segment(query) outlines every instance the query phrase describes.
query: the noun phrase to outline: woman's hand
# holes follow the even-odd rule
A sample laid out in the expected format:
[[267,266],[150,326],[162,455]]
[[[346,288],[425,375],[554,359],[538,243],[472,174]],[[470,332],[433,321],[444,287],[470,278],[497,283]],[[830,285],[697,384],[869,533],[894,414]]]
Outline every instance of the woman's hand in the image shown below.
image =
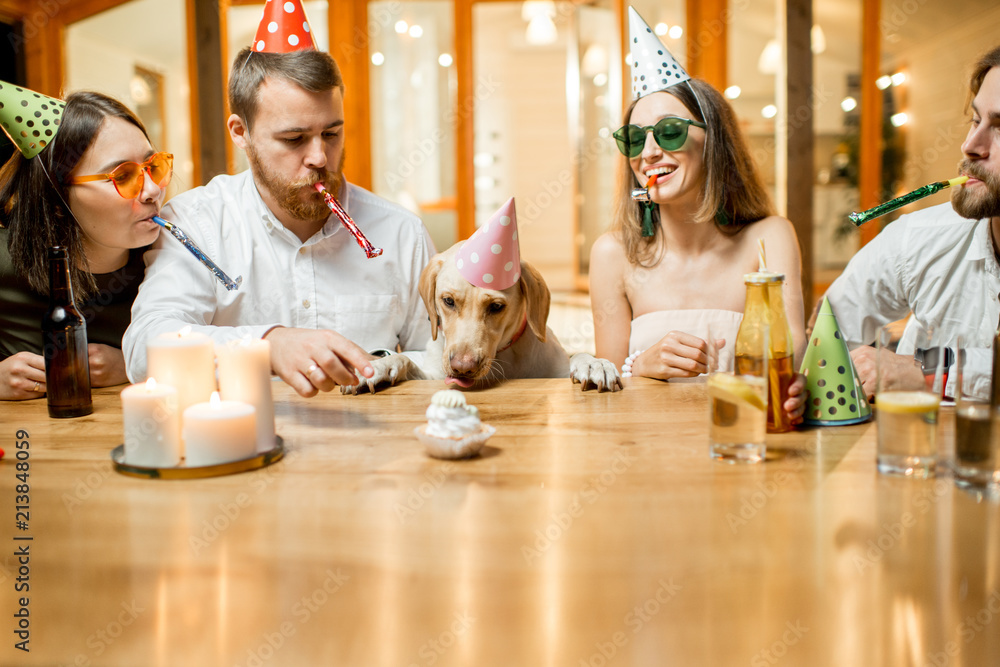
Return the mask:
[[792,424],[795,425],[802,422],[808,398],[808,393],[806,390],[806,379],[804,375],[796,373],[788,391],[789,396],[782,406],[784,411]]
[[[708,372],[709,348],[707,341],[695,336],[677,331],[671,331],[652,347],[646,350],[633,361],[632,368],[633,375],[666,380],[673,378],[691,378]],[[716,344],[720,350],[725,341],[720,340]]]
[[122,350],[102,344],[88,344],[88,350],[91,386],[96,387],[114,386],[128,382]]
[[46,390],[44,357],[28,352],[19,352],[0,362],[0,400],[23,400],[40,398],[45,395]]

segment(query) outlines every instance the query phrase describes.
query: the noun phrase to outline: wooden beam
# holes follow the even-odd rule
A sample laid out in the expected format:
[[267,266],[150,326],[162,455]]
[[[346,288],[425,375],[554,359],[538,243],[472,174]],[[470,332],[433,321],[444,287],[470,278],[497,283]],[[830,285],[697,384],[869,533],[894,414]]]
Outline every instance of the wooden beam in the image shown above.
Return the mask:
[[720,91],[727,87],[728,26],[731,15],[727,0],[686,0],[687,44],[687,70],[690,75],[702,78]]
[[192,137],[199,137],[192,145],[192,156],[198,177],[195,182],[200,184],[228,171],[227,148],[229,140],[225,122],[226,117],[226,84],[224,66],[220,66],[220,58],[225,46],[225,6],[216,1],[212,2],[189,0],[188,6],[189,22],[193,14],[194,57],[189,59],[190,88],[192,99]]
[[[859,210],[864,210],[880,203],[882,142],[882,92],[876,87],[876,80],[880,75],[880,34],[881,0],[862,0],[862,26],[861,103],[859,150]],[[874,238],[880,228],[877,223],[869,223],[860,227],[860,242],[862,246]]]
[[345,108],[346,158],[344,171],[348,181],[370,190],[372,183],[371,132],[369,65],[369,41],[367,29],[368,17],[366,0],[329,0],[328,25],[330,40],[329,52],[338,63],[345,83],[344,104]]
[[474,115],[475,111],[474,66],[472,38],[473,26],[472,0],[454,0],[455,59],[457,74],[457,99],[458,107],[456,111],[456,177],[458,228],[458,239],[466,239],[475,232],[475,203],[474,180]]
[[812,12],[812,0],[779,0],[777,8],[778,40],[784,44],[782,61],[776,78],[776,95],[779,114],[776,120],[776,181],[779,212],[791,221],[798,237],[802,259],[802,290],[806,311],[810,311],[813,299],[813,233],[814,113],[811,40]]

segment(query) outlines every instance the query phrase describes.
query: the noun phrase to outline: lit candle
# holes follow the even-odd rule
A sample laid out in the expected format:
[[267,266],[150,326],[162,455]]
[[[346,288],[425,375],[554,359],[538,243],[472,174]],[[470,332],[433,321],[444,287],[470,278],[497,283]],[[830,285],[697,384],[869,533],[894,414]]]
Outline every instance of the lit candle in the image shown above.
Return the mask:
[[124,428],[124,459],[127,464],[149,467],[173,467],[179,465],[181,456],[180,425],[177,390],[171,386],[157,383],[151,376],[147,382],[128,386],[121,393]]
[[220,400],[218,392],[213,392],[210,401],[193,405],[184,411],[182,432],[185,443],[185,467],[195,467],[219,464],[252,457],[256,454],[256,412],[253,406],[243,402]]
[[147,343],[147,374],[160,382],[177,388],[179,411],[182,415],[186,408],[194,404],[208,401],[212,392],[216,391],[214,349],[213,341],[206,335],[191,331],[190,327],[186,327],[180,331],[158,335]]
[[275,432],[271,374],[270,345],[268,341],[245,339],[231,341],[216,347],[220,393],[223,400],[232,401],[242,401],[253,405],[256,410],[257,436],[257,452],[265,452],[271,450],[275,443]]

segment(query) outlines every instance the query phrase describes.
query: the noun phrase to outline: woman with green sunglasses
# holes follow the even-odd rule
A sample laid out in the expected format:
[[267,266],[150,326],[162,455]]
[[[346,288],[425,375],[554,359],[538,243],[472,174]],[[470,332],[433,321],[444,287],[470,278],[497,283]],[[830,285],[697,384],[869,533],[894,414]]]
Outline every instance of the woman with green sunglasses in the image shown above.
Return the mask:
[[[707,371],[707,330],[726,332],[723,355],[731,355],[746,299],[743,275],[758,269],[758,238],[764,238],[769,269],[785,273],[785,300],[798,360],[805,346],[798,239],[790,222],[776,215],[729,103],[713,87],[695,78],[638,97],[626,112],[623,127],[612,134],[622,156],[612,226],[594,243],[590,261],[591,292],[597,355],[623,365],[625,373],[672,381],[695,379]],[[804,411],[804,380],[800,376],[793,385],[785,409],[796,422]],[[649,203],[631,198],[630,193],[645,186]]]
[[0,171],[0,400],[36,399],[46,394],[45,374],[40,323],[48,307],[47,247],[60,245],[68,247],[71,279],[78,308],[87,321],[91,385],[96,387],[118,385],[127,381],[121,343],[144,270],[143,253],[156,239],[161,228],[150,219],[160,211],[171,172],[172,155],[154,152],[140,119],[119,101],[99,93],[80,92],[69,95],[64,103],[0,81],[0,116],[6,130],[19,149]]

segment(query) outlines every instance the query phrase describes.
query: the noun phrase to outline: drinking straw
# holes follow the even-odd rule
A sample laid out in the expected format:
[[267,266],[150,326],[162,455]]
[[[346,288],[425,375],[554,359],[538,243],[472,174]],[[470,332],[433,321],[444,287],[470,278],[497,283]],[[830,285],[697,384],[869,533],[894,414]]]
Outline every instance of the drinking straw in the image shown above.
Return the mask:
[[964,184],[968,179],[966,175],[947,180],[928,184],[908,193],[895,198],[889,201],[862,212],[852,212],[848,217],[857,227],[870,220],[880,217],[906,205],[928,196],[948,187]]

